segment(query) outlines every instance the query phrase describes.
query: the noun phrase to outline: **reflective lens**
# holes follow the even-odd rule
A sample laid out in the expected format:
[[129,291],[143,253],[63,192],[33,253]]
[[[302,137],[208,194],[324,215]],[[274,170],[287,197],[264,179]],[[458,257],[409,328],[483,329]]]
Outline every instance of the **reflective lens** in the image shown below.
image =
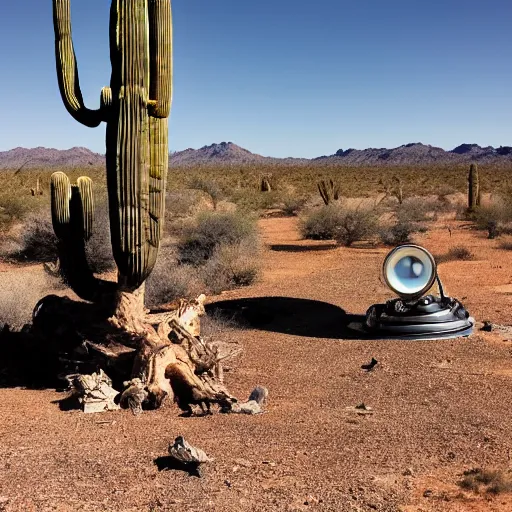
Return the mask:
[[384,263],[383,270],[385,280],[389,287],[396,293],[405,298],[410,298],[419,297],[433,285],[436,274],[435,262],[431,254],[422,247],[411,245],[405,245],[396,248],[388,254]]

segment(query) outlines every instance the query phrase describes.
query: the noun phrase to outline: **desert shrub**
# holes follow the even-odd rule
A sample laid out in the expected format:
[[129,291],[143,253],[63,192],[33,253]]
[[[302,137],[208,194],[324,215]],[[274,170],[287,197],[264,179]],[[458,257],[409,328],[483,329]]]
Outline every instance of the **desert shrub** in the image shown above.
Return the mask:
[[18,253],[10,255],[14,258],[22,261],[33,262],[54,262],[58,257],[57,242],[57,238],[54,233],[50,217],[49,212],[40,212],[37,214],[33,214],[28,217],[20,234],[20,248]]
[[258,190],[250,188],[243,189],[235,189],[230,195],[230,200],[235,203],[240,210],[247,212],[258,212],[264,210],[273,208],[279,205],[281,198],[279,191],[273,190],[269,192],[262,192]]
[[477,228],[482,230],[486,230],[488,234],[488,238],[492,239],[497,237],[504,233],[510,232],[512,221],[512,205],[506,201],[498,199],[489,205],[479,207],[476,211],[469,214],[469,219],[473,220]]
[[459,260],[466,261],[473,260],[474,256],[470,249],[465,246],[455,246],[450,249],[447,253],[440,255],[436,256],[435,259],[437,263],[441,263],[451,261],[455,261]]
[[14,222],[21,220],[24,218],[28,211],[28,206],[26,200],[16,195],[11,195],[0,199],[0,232],[5,232],[11,227]]
[[179,190],[173,190],[166,193],[165,214],[165,218],[166,222],[177,217],[179,218],[188,217],[194,213],[202,199],[202,195],[199,191],[187,189],[183,189]]
[[180,262],[195,265],[201,265],[211,258],[218,247],[228,245],[234,245],[242,243],[256,247],[258,243],[258,232],[255,220],[252,216],[236,211],[234,212],[203,212],[192,222],[185,227],[178,245],[179,257]]
[[222,291],[252,284],[257,278],[261,269],[260,259],[254,247],[254,243],[241,243],[235,244],[219,245],[202,269],[202,273],[204,281],[211,293],[217,294]]
[[[53,230],[50,214],[46,209],[41,212],[28,216],[21,232],[17,252],[7,255],[20,261],[45,263],[57,261],[58,256],[57,246],[58,240]],[[98,273],[109,271],[115,269],[115,264],[112,254],[110,238],[108,210],[106,204],[100,204],[96,209],[92,236],[85,246],[87,259],[93,272]]]
[[214,209],[216,209],[218,202],[224,198],[224,194],[221,188],[217,183],[210,179],[201,178],[196,176],[191,181],[189,185],[191,189],[201,190],[210,196]]
[[354,242],[371,239],[376,234],[378,226],[378,218],[374,210],[369,208],[357,208],[355,209],[342,209],[342,213],[340,217],[338,225],[336,226],[334,238],[338,243],[347,247],[351,246]]
[[282,209],[285,214],[290,215],[297,215],[304,207],[307,201],[306,197],[302,197],[293,195],[286,195],[283,200]]
[[404,244],[411,242],[412,235],[419,230],[418,224],[405,221],[400,221],[390,227],[386,227],[380,230],[379,235],[381,240],[385,245],[394,246]]
[[512,241],[504,241],[500,243],[499,248],[508,251],[512,251]]
[[440,205],[438,202],[426,200],[421,198],[409,198],[397,207],[396,212],[397,219],[399,223],[414,222],[424,222],[435,218],[435,213],[440,210]]
[[299,228],[303,238],[317,240],[330,240],[334,239],[338,227],[342,221],[343,215],[342,209],[336,205],[327,205],[311,211],[300,220]]
[[496,494],[512,492],[512,475],[510,471],[494,470],[476,468],[464,472],[464,477],[459,484],[463,489],[470,490],[476,493],[480,493],[483,489],[486,493]]
[[25,324],[31,322],[33,310],[39,300],[55,288],[53,285],[53,280],[42,271],[38,270],[31,270],[26,272],[21,270],[12,270],[14,271],[0,273],[0,328],[7,324],[10,328],[19,330]]
[[199,278],[197,269],[191,265],[179,264],[174,253],[165,248],[161,248],[155,267],[146,282],[146,301],[149,307],[155,307],[172,301],[178,298],[191,298],[196,297],[204,291],[204,285]]

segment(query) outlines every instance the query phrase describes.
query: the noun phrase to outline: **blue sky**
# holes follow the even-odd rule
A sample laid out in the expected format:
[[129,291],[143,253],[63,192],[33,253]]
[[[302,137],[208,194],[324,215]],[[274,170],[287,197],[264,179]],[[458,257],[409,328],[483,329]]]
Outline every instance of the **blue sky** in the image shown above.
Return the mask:
[[[170,149],[179,150],[228,140],[262,155],[308,157],[330,154],[341,148],[393,147],[410,142],[421,142],[451,149],[464,141],[487,145],[512,145],[512,2],[508,0],[308,0],[173,0],[175,64],[174,99],[170,125]],[[59,95],[55,69],[51,0],[0,1],[0,113],[0,149],[43,146],[63,149],[80,145],[104,153],[104,127],[89,129],[76,122],[66,112]],[[72,0],[73,31],[83,95],[89,108],[98,108],[100,88],[110,82],[110,66],[108,58],[108,0]]]

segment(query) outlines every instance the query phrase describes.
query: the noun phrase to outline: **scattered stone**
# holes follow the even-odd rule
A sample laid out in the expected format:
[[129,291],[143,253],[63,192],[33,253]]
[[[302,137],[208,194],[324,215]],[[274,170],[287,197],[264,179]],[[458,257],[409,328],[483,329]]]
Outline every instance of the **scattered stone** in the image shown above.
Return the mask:
[[125,389],[121,396],[120,403],[121,407],[125,407],[130,408],[133,414],[137,415],[143,412],[142,407],[142,403],[147,399],[148,395],[147,389],[140,378],[135,378],[131,380],[124,382]]
[[412,469],[411,468],[407,468],[402,474],[404,476],[413,476],[413,474],[414,474]]
[[428,497],[432,497],[433,495],[433,491],[429,489],[426,489],[423,494],[423,497],[428,498]]
[[247,468],[252,467],[253,464],[249,461],[245,459],[236,459],[235,461],[236,465]]
[[182,436],[177,436],[173,445],[169,444],[168,451],[169,455],[180,462],[186,464],[198,464],[212,462],[214,459],[209,458],[204,451],[189,444]]
[[259,414],[263,412],[263,405],[265,404],[268,397],[268,390],[261,386],[257,386],[251,393],[247,402],[240,403],[236,402],[232,403],[228,403],[223,407],[222,412],[254,415],[255,414]]
[[74,376],[71,380],[71,385],[72,395],[77,398],[85,413],[95,413],[116,410],[120,408],[114,401],[119,392],[112,388],[112,380],[101,370],[91,375],[83,375],[79,374]]

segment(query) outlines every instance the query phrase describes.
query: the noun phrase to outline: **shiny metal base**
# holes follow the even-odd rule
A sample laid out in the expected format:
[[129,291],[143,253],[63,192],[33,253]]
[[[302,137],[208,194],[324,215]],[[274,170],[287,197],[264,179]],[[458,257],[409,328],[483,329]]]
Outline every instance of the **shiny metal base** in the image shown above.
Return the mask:
[[400,299],[389,300],[386,304],[379,304],[371,306],[367,312],[363,323],[353,322],[347,327],[374,339],[393,339],[430,340],[468,336],[472,333],[475,322],[461,303],[454,299],[447,297],[441,298],[429,295],[411,303]]

